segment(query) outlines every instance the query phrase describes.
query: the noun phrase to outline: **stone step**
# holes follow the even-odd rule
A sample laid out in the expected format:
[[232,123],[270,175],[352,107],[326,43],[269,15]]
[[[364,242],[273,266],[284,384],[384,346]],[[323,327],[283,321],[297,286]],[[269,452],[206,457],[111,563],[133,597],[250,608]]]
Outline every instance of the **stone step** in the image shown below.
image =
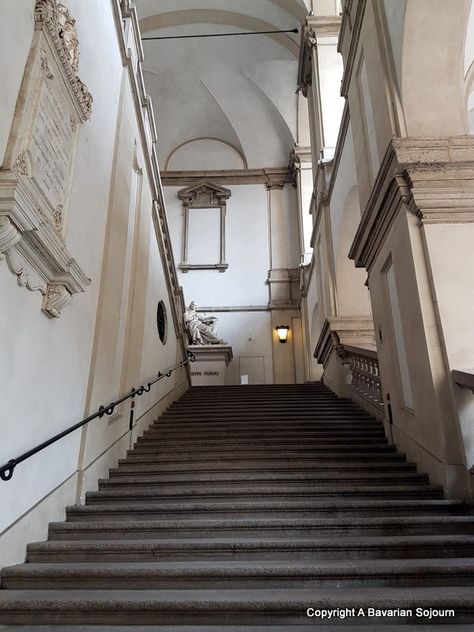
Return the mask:
[[352,516],[320,519],[290,518],[251,518],[229,519],[195,518],[187,520],[112,521],[52,522],[49,526],[49,539],[120,539],[174,537],[216,537],[219,533],[229,536],[274,537],[307,537],[321,535],[335,536],[352,535],[395,535],[401,533],[405,535],[428,534],[474,534],[474,516],[459,516],[359,517]]
[[343,444],[319,446],[307,446],[303,444],[296,446],[292,446],[288,449],[281,448],[270,451],[259,446],[248,446],[238,454],[234,449],[205,450],[186,452],[173,451],[161,454],[154,447],[147,450],[142,449],[127,450],[127,457],[142,457],[148,455],[160,456],[162,459],[187,461],[209,459],[248,458],[258,459],[271,457],[284,460],[294,458],[300,459],[305,458],[320,459],[329,456],[332,460],[337,454],[337,458],[345,458],[349,460],[358,454],[366,456],[370,453],[377,453],[377,457],[383,453],[393,453],[395,458],[401,457],[393,444],[384,443],[382,444],[357,444],[355,448]]
[[226,401],[221,404],[216,402],[211,405],[200,406],[192,403],[188,406],[174,406],[163,413],[162,417],[165,418],[178,416],[195,418],[209,415],[216,417],[230,415],[235,418],[242,415],[251,417],[288,415],[292,417],[304,416],[323,417],[328,414],[331,418],[349,416],[360,419],[373,420],[367,412],[354,406],[335,406],[330,401],[327,405],[303,403],[296,401],[291,402],[287,401],[283,404],[276,404],[272,402],[260,401],[258,402],[237,404]]
[[[235,443],[223,444],[217,449],[211,450],[215,454],[225,454],[234,452],[239,449],[246,454],[258,452],[273,453],[280,454],[286,452],[285,448],[296,450],[297,454],[308,453],[317,454],[321,452],[332,452],[338,450],[349,455],[356,450],[367,451],[371,450],[379,452],[385,449],[394,451],[395,447],[388,444],[380,439],[371,441],[365,440],[350,440],[346,442],[342,439],[336,443],[334,440],[321,440],[317,442],[297,442],[287,443],[283,442],[279,444],[275,442],[266,444],[255,445],[250,442],[248,444],[242,443]],[[189,446],[184,446],[166,447],[166,451],[159,449],[161,444],[155,445],[141,445],[133,447],[135,454],[153,454],[164,451],[169,455],[176,454],[186,454],[190,456],[197,452]],[[205,454],[209,450],[200,450],[200,455]],[[206,447],[207,444],[201,447]]]
[[292,538],[284,537],[278,538],[226,537],[222,535],[212,538],[116,539],[111,538],[79,540],[53,540],[28,544],[27,550],[27,562],[50,562],[61,563],[123,561],[178,560],[281,560],[325,560],[404,559],[474,557],[474,535],[446,535],[442,534],[409,536],[365,536]]
[[355,437],[364,436],[384,436],[384,429],[381,427],[367,429],[361,428],[328,428],[322,429],[306,428],[302,429],[298,428],[288,430],[287,428],[283,430],[270,428],[261,429],[257,429],[253,427],[245,428],[239,428],[231,430],[216,430],[203,427],[203,429],[188,431],[179,428],[171,432],[169,432],[158,429],[146,431],[141,437],[142,440],[148,440],[159,439],[169,441],[177,441],[200,439],[204,437],[210,439],[223,439],[230,440],[250,437],[256,439],[265,438],[269,436],[276,437],[280,439],[288,439],[295,438],[299,439],[310,438],[323,438],[329,436],[351,436]]
[[294,433],[298,435],[307,432],[317,434],[323,432],[357,432],[366,431],[371,432],[375,431],[380,432],[384,430],[380,424],[365,424],[353,422],[345,423],[321,423],[312,421],[302,422],[295,422],[295,426],[289,426],[287,422],[252,422],[242,421],[235,427],[229,427],[227,423],[209,422],[186,427],[179,423],[173,423],[162,426],[158,423],[154,423],[143,433],[144,437],[159,435],[165,437],[172,437],[212,435],[240,435],[244,432],[253,434],[266,433],[273,433],[284,436]]
[[[308,624],[307,609],[365,608],[365,617],[359,616],[356,620],[358,624],[392,623],[432,623],[433,610],[441,615],[435,619],[437,624],[457,622],[474,624],[474,595],[472,587],[406,587],[402,588],[347,588],[342,591],[331,589],[255,589],[203,590],[67,590],[55,591],[25,590],[21,591],[7,590],[0,591],[0,623],[7,624],[64,624],[75,623],[78,619],[84,624],[101,624],[166,625],[175,624],[198,625],[221,624],[224,612],[227,624]],[[368,608],[384,610],[378,616],[368,617]],[[400,609],[395,618],[392,610]],[[421,609],[421,616],[417,617],[417,608]]]
[[388,482],[395,482],[399,485],[406,484],[420,484],[429,482],[427,475],[414,472],[347,472],[341,469],[333,472],[290,472],[286,471],[274,472],[238,472],[186,473],[164,473],[133,474],[117,476],[107,479],[99,479],[99,489],[104,489],[120,487],[135,487],[139,489],[145,486],[165,486],[187,484],[185,486],[207,484],[211,484],[216,487],[236,483],[244,483],[249,486],[257,486],[263,483],[270,483],[279,482],[282,486],[286,484],[300,483],[305,484],[313,482],[319,485],[333,485],[347,482],[368,485],[384,485]]
[[108,590],[191,589],[197,586],[201,589],[270,589],[275,588],[366,587],[370,586],[387,587],[405,586],[408,581],[413,586],[437,586],[474,585],[474,558],[437,560],[385,560],[332,561],[328,562],[280,561],[161,562],[103,563],[80,563],[73,566],[65,564],[22,564],[4,569],[2,573],[2,588],[10,590],[28,589],[39,590]]
[[301,443],[312,445],[324,444],[326,442],[349,444],[364,442],[387,442],[383,432],[353,432],[337,433],[333,432],[323,433],[309,433],[300,435],[296,434],[286,436],[269,432],[250,435],[243,431],[228,437],[211,434],[209,436],[201,435],[193,437],[189,437],[183,433],[183,437],[170,437],[164,436],[159,433],[138,438],[135,443],[136,447],[161,445],[171,448],[178,446],[189,447],[196,450],[209,445],[221,447],[249,444],[255,446],[264,445],[292,446]]
[[[284,629],[279,625],[246,625],[242,626],[226,625],[195,625],[189,626],[183,625],[160,625],[156,626],[142,625],[125,626],[121,625],[61,625],[60,629],[56,626],[30,625],[0,626],[0,632],[127,632],[301,632],[301,628],[305,625],[298,625],[285,624]],[[399,626],[386,624],[378,625],[370,625],[370,632],[434,632],[432,625],[404,625],[403,630]],[[318,632],[348,632],[347,625],[322,624],[318,622]],[[471,624],[459,624],[457,625],[443,625],[442,632],[473,632]],[[368,627],[351,624],[350,632],[367,632]],[[314,622],[305,624],[310,627],[314,627]]]
[[277,414],[263,409],[261,413],[252,413],[249,410],[241,412],[224,411],[220,413],[196,413],[190,412],[186,414],[180,413],[166,413],[161,418],[161,423],[164,424],[168,423],[183,424],[190,426],[218,422],[222,424],[239,424],[244,421],[257,423],[262,422],[273,422],[280,421],[289,423],[289,419],[296,421],[306,421],[332,423],[336,425],[339,423],[364,423],[373,424],[373,420],[368,415],[346,412],[348,413],[321,413],[309,412],[282,411]]
[[278,472],[298,472],[303,473],[308,471],[321,473],[342,470],[346,472],[363,472],[368,474],[378,472],[416,472],[416,464],[394,461],[376,461],[371,463],[339,461],[321,462],[310,460],[295,460],[283,461],[276,459],[272,461],[252,461],[246,460],[239,462],[226,461],[210,463],[204,461],[191,463],[185,462],[172,463],[132,462],[125,460],[120,460],[120,466],[109,470],[111,478],[117,476],[127,476],[132,473],[141,474],[166,473],[186,473],[197,472],[201,473],[248,472],[263,473]]
[[376,516],[445,515],[468,515],[471,511],[471,507],[461,501],[447,500],[401,500],[389,501],[385,500],[329,502],[325,501],[297,501],[289,500],[285,502],[260,501],[250,502],[235,500],[231,503],[199,502],[163,503],[159,502],[138,504],[132,501],[126,504],[77,505],[67,507],[67,521],[80,521],[90,516],[95,520],[153,520],[159,518],[185,518],[190,519],[197,516],[228,517],[237,518],[249,515],[256,518],[269,517],[283,517],[287,515],[311,518],[329,516],[333,517],[354,515],[358,517]]
[[117,502],[143,501],[147,502],[159,499],[167,499],[174,502],[186,499],[203,499],[221,500],[228,503],[233,497],[248,501],[253,500],[270,499],[282,501],[289,499],[300,500],[311,498],[356,498],[403,499],[411,498],[426,499],[443,497],[443,490],[441,486],[415,485],[395,486],[350,486],[317,487],[313,485],[304,490],[299,486],[285,486],[285,490],[278,486],[262,486],[258,488],[239,486],[218,489],[208,486],[202,486],[198,489],[194,488],[180,488],[171,490],[161,489],[128,490],[112,489],[86,493],[86,500],[88,504],[101,503],[108,499],[112,499]]
[[306,463],[319,465],[329,462],[336,462],[340,463],[357,461],[361,463],[400,462],[405,463],[405,455],[396,452],[392,445],[384,445],[383,450],[379,452],[371,450],[357,452],[340,448],[335,452],[321,451],[314,454],[287,450],[269,455],[266,451],[262,451],[248,455],[240,453],[219,451],[218,456],[213,452],[209,452],[187,455],[174,454],[171,456],[166,454],[154,455],[138,454],[129,450],[127,458],[119,460],[119,465],[141,463],[154,464],[197,464],[201,463],[218,464],[238,463],[243,466],[248,463],[265,465],[269,463],[273,464],[282,463]]

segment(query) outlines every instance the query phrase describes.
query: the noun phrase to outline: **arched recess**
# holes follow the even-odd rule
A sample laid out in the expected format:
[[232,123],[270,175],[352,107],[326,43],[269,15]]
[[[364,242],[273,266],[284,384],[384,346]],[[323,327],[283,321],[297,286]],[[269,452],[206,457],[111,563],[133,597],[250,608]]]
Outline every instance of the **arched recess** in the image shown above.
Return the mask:
[[217,138],[207,137],[200,137],[188,140],[180,144],[171,151],[166,160],[164,171],[187,170],[211,170],[234,169],[247,169],[248,167],[245,155],[237,147],[226,141]]
[[471,0],[415,0],[407,3],[403,35],[401,93],[407,132],[408,136],[448,136],[468,134],[467,114],[465,106],[464,69],[464,45]]
[[311,353],[315,349],[321,330],[320,306],[318,301],[316,301],[313,308],[311,319],[311,336],[310,340],[311,348]]
[[359,200],[359,191],[357,186],[353,186],[349,191],[343,207],[342,215],[338,224],[334,243],[335,249],[335,273],[336,279],[338,315],[351,317],[358,316],[365,317],[371,315],[369,292],[365,285],[366,275],[365,270],[355,267],[353,261],[349,259],[348,254],[361,220],[361,214]]
[[[189,9],[185,10],[166,12],[146,17],[140,21],[141,32],[144,34],[158,29],[188,24],[214,24],[225,25],[240,28],[247,31],[265,31],[278,30],[280,27],[258,18],[239,13],[215,9]],[[272,33],[264,36],[274,40],[286,48],[293,55],[297,58],[299,54],[299,45],[296,40],[286,34],[276,33]]]

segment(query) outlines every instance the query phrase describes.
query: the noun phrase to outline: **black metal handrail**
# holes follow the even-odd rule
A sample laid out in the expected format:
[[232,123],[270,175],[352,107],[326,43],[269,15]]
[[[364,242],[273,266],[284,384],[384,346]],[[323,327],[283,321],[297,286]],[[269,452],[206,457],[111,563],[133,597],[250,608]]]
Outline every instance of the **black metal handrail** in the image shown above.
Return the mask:
[[101,418],[105,415],[111,416],[117,406],[127,400],[143,394],[150,391],[152,385],[166,377],[170,377],[173,372],[195,360],[195,356],[188,350],[187,358],[175,366],[163,372],[159,372],[156,376],[148,381],[146,386],[142,385],[137,388],[132,388],[131,392],[111,402],[105,406],[100,405],[96,412],[95,412],[84,419],[46,441],[17,457],[8,461],[6,464],[0,467],[0,480],[7,481],[11,479],[15,469],[18,464],[26,460],[84,425],[97,418]]

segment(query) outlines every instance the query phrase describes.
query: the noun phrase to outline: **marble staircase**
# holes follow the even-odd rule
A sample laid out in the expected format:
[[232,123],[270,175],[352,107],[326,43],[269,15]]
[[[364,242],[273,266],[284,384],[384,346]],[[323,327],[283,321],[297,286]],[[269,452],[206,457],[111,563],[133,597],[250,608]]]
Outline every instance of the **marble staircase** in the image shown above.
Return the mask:
[[[287,632],[317,625],[319,630],[438,630],[474,630],[474,515],[468,502],[443,498],[442,489],[434,485],[386,441],[382,425],[349,401],[339,399],[321,384],[211,387],[193,387],[148,429],[108,478],[100,481],[98,491],[88,493],[85,505],[68,507],[66,521],[50,524],[48,541],[28,545],[26,563],[3,569],[1,576],[0,632],[35,630],[188,632]],[[326,619],[307,616],[307,609],[363,608],[365,615]],[[369,608],[382,611],[369,617]]]

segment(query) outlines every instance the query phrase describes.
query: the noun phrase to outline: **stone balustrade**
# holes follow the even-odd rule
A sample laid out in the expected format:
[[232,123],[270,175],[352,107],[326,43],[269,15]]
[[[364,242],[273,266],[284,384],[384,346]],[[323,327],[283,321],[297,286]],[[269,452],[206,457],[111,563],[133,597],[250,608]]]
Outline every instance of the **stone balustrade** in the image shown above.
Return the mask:
[[351,380],[349,386],[350,390],[354,391],[357,395],[383,411],[383,396],[377,354],[375,351],[345,345],[344,350],[348,354],[350,361],[349,365]]

